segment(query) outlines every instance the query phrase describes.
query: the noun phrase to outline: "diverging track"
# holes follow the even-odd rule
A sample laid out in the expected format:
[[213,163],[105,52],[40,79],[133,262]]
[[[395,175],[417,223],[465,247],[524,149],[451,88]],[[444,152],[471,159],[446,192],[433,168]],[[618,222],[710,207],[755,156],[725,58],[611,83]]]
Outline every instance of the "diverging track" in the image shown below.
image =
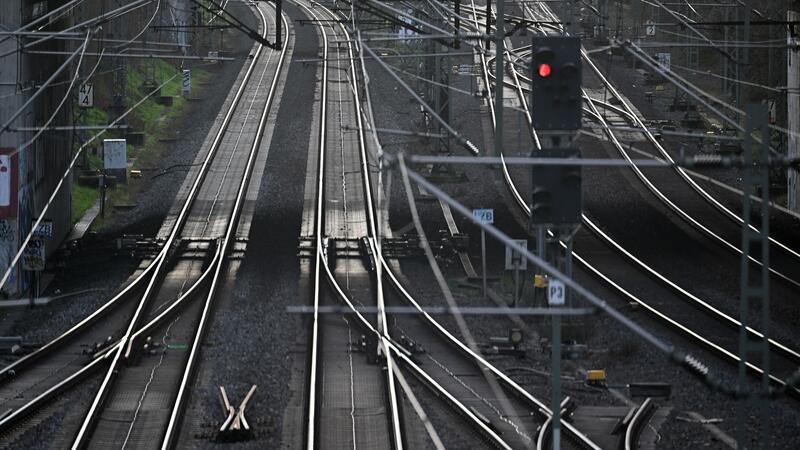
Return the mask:
[[[232,247],[255,162],[260,147],[286,52],[288,39],[284,39],[282,50],[271,50],[259,44],[254,47],[253,59],[247,68],[216,133],[211,136],[211,144],[172,226],[164,248],[155,261],[148,283],[119,343],[109,353],[109,367],[74,442],[73,448],[103,448],[116,447],[167,448],[174,445],[194,367],[197,362],[205,328],[208,323],[215,294],[226,268],[225,257]],[[262,36],[267,37],[267,30],[274,29],[274,20],[283,20],[286,30],[289,24],[282,18],[276,18],[272,7],[260,3],[252,6],[259,19]],[[201,259],[172,257],[171,253],[182,242],[188,242],[202,255]],[[190,295],[196,298],[202,294],[203,302],[189,302]]]

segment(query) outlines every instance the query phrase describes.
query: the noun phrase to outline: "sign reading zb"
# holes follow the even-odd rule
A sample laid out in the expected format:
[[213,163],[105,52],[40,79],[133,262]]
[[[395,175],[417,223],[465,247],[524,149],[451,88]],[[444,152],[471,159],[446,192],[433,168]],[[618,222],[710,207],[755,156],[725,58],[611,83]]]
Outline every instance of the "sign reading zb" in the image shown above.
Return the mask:
[[493,209],[473,209],[472,213],[474,218],[479,222],[483,224],[493,224],[494,218],[494,213]]
[[78,103],[80,107],[88,108],[93,106],[93,84],[88,83],[82,84],[79,88],[79,99]]
[[[33,231],[33,236],[37,238],[51,238],[53,235],[53,221],[49,219],[42,219],[37,227]],[[34,224],[36,219],[34,219]]]
[[548,285],[548,304],[551,306],[561,306],[565,304],[566,290],[563,281],[556,279],[550,279]]

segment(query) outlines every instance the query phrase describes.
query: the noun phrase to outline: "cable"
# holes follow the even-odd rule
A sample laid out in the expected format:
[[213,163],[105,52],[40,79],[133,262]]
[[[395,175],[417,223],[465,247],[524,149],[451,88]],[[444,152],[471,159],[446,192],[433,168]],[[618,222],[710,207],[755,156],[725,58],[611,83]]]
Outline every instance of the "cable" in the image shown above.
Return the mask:
[[[85,0],[71,0],[63,5],[45,14],[22,26],[14,31],[14,33],[18,33],[24,31],[38,23],[52,16],[75,6],[77,6]],[[2,43],[13,36],[8,36],[0,39],[0,43]],[[36,29],[39,30],[45,26],[43,26]],[[59,14],[56,18],[61,16]]]
[[0,282],[0,291],[4,288],[10,276],[13,269],[19,261],[26,247],[30,241],[35,231],[45,216],[49,208],[54,202],[57,195],[63,185],[68,178],[80,155],[86,147],[108,131],[113,126],[126,117],[149,98],[179,75],[175,74],[153,90],[151,91],[125,112],[117,118],[110,124],[79,147],[69,164],[67,168],[60,178],[48,200],[40,212],[39,216],[22,242],[17,252],[7,268]]
[[128,45],[137,39],[143,34],[144,34],[152,23],[160,9],[161,4],[161,0],[158,0],[158,2],[152,16],[142,29],[132,38],[124,44],[114,47],[118,49],[123,46]]
[[464,147],[473,154],[478,154],[478,148],[470,141],[453,128],[451,125],[441,118],[435,110],[426,102],[395,73],[389,65],[385,62],[366,45],[362,41],[360,47],[368,52],[373,59],[378,62],[380,66],[384,68],[403,88],[411,94],[418,103],[442,125],[444,129],[454,137],[458,143]]
[[81,56],[85,50],[86,44],[86,43],[73,52],[66,60],[40,87],[25,103],[12,114],[0,128],[0,135],[7,131],[14,120],[44,92],[46,87],[55,80],[56,77],[67,68],[72,61],[80,52]]
[[[480,350],[462,314],[460,314],[459,307],[447,283],[431,249],[430,245],[420,219],[409,178],[411,172],[405,164],[402,153],[397,153],[397,159],[400,164],[400,169],[407,199],[413,222],[420,241],[420,246],[423,250],[441,291],[448,305],[453,312],[453,317],[462,336],[467,345],[473,353],[480,354]],[[496,379],[488,375],[485,371],[481,371],[496,397],[500,402],[505,414],[514,424],[514,428],[518,430],[518,425],[511,414],[514,410],[506,396],[502,395],[502,391]],[[521,433],[522,438],[528,437]]]
[[[22,146],[7,155],[11,157],[23,151],[33,144],[40,135],[47,129],[61,109],[66,101],[71,95],[71,91],[78,77],[80,68],[83,62],[84,54],[89,42],[92,31],[87,31],[86,39],[81,47],[81,54],[75,69],[75,73],[64,96],[61,100],[58,105],[43,126],[39,128],[35,135]],[[96,70],[97,65],[95,67]]]
[[680,15],[671,9],[667,7],[661,2],[658,0],[652,0],[659,6],[672,16],[682,23],[688,28],[707,42],[714,48],[726,56],[729,60],[733,60],[733,58],[728,52],[721,48],[717,45],[710,39],[701,32],[691,25],[688,21],[683,19]]

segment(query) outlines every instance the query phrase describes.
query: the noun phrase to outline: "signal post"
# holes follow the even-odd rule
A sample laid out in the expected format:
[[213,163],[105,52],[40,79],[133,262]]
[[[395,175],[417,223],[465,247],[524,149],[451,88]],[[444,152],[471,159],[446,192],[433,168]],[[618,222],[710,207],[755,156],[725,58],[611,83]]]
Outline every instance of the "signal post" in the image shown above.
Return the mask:
[[[581,43],[580,38],[569,36],[534,36],[532,44],[532,81],[531,108],[533,127],[539,137],[541,148],[532,150],[531,157],[580,159],[580,150],[572,145],[577,131],[581,128],[582,110],[582,96]],[[581,223],[582,201],[581,165],[553,165],[532,166],[531,173],[532,181],[530,226],[536,237],[536,248],[539,256],[551,262],[568,276],[572,276],[572,237]],[[551,317],[552,325],[551,352],[552,363],[551,380],[552,439],[554,449],[560,449],[561,412],[561,349],[562,339],[560,315],[554,313]],[[570,296],[562,281],[553,279],[548,281],[547,292],[548,303],[552,306],[571,306]],[[548,229],[553,235],[552,246],[548,252]]]

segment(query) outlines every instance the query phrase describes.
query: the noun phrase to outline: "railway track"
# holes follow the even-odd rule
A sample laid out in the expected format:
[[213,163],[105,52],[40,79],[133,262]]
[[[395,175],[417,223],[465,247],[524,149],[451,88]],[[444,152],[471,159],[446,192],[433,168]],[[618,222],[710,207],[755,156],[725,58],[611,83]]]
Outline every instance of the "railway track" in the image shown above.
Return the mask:
[[[253,60],[203,163],[167,242],[167,247],[177,239],[193,239],[211,241],[219,250],[206,271],[205,286],[193,294],[200,300],[169,309],[144,331],[139,331],[138,315],[134,317],[123,340],[124,346],[117,352],[76,437],[74,448],[118,446],[149,447],[159,444],[166,448],[174,445],[194,368],[197,363],[204,333],[210,319],[214,296],[224,280],[225,258],[232,246],[246,194],[269,115],[280,71],[286,54],[287,39],[280,51],[271,50],[259,44],[255,49]],[[154,276],[139,305],[139,311],[153,312],[176,292],[182,295],[187,291],[187,282],[197,270],[196,261],[181,261],[174,269],[160,273],[162,278]],[[254,5],[260,19],[262,36],[267,37],[271,19],[287,21],[283,17],[271,17],[261,6]]]
[[393,359],[383,349],[388,371],[376,363],[378,348],[369,347],[364,351],[374,353],[364,358],[353,357],[361,348],[361,327],[344,317],[319,316],[318,307],[337,301],[337,295],[324,288],[329,283],[336,289],[340,278],[361,304],[376,306],[380,312],[368,322],[382,331],[385,326],[380,285],[351,253],[358,252],[358,240],[364,235],[373,246],[375,233],[374,212],[368,192],[369,175],[366,167],[363,131],[345,129],[343,124],[360,123],[358,91],[350,87],[355,72],[351,45],[332,44],[333,39],[341,43],[346,33],[344,27],[336,23],[331,12],[316,2],[296,2],[318,25],[322,51],[322,61],[319,103],[320,107],[314,216],[315,259],[313,265],[313,298],[314,314],[311,321],[308,381],[306,444],[309,449],[325,445],[336,447],[403,448],[403,440],[394,374],[392,369]]
[[[53,364],[47,360],[77,359],[70,352],[86,335],[97,334],[97,324],[126,301],[141,294],[139,302],[127,306],[129,319],[123,333],[111,333],[105,347],[71,374],[56,377],[47,389],[3,418],[0,429],[15,424],[71,386],[83,380],[96,369],[108,365],[108,370],[75,440],[74,447],[104,446],[154,447],[161,443],[153,437],[163,438],[164,447],[170,446],[179,422],[181,409],[210,311],[210,307],[232,238],[238,224],[245,193],[264,129],[286,48],[286,43],[280,52],[268,50],[258,46],[193,182],[162,250],[130,285],[100,309],[43,348],[3,370],[5,374],[25,372],[24,380],[30,380],[27,369],[44,370]],[[267,36],[268,20],[263,9],[253,6],[260,18],[263,36]],[[186,343],[173,346],[168,341],[170,333],[174,336],[181,332]],[[207,294],[205,304],[188,301],[201,293]],[[184,260],[181,249],[187,240],[189,258]],[[161,333],[161,346],[153,337]]]
[[[690,317],[692,313],[685,313],[677,320],[674,305],[663,301],[645,300],[626,289],[621,281],[629,276],[630,272],[615,271],[620,274],[624,272],[626,276],[612,276],[574,250],[572,255],[583,267],[609,285],[626,299],[642,306],[647,312],[682,336],[699,343],[724,360],[737,364],[739,360],[737,354],[739,321],[689,291],[638,258],[607,234],[585,213],[582,217],[583,225],[604,244],[609,246],[625,258],[620,266],[633,265],[640,271],[655,278],[662,286],[660,290],[668,298],[676,296],[704,314],[703,318],[709,319],[715,324],[711,328],[704,322],[698,322],[697,317]],[[784,379],[796,370],[800,354],[789,346],[770,338],[770,348],[773,353],[770,379],[777,386],[785,386]],[[614,131],[605,121],[602,114],[598,110],[598,106],[613,109],[631,122],[633,126],[644,126],[640,120],[633,120],[634,114],[596,100],[584,93],[584,99],[589,106],[584,112],[599,123],[605,132],[623,154],[627,155],[615,136]],[[510,70],[514,82],[506,84],[515,90],[525,111],[529,128],[532,124],[525,94],[529,91],[522,81],[530,81],[528,77],[517,72],[517,66],[512,64]],[[504,178],[516,203],[526,216],[530,215],[529,207],[516,186],[508,166],[502,164]],[[586,245],[588,239],[582,239],[577,247],[586,248],[587,254],[597,255],[593,244]],[[756,364],[748,362],[748,369],[755,374],[761,374],[763,370]],[[493,77],[486,69],[484,83],[489,87]],[[757,330],[747,329],[753,338],[764,337]],[[522,62],[523,56],[507,52],[507,56]],[[538,146],[538,140],[535,130],[531,129],[534,141]],[[800,392],[796,389],[790,389],[790,394],[797,396]],[[685,325],[687,321],[692,322],[692,326]],[[603,83],[608,83],[608,79],[602,78]],[[484,68],[491,67],[488,61]],[[695,331],[703,328],[703,332]]]
[[[516,387],[518,396],[514,399],[519,421],[513,413],[510,419],[486,398],[494,398],[488,386],[475,380],[480,380],[484,371],[494,371],[505,376],[429,317],[414,326],[415,335],[424,333],[423,345],[438,349],[421,358],[396,340],[400,331],[408,339],[408,330],[398,327],[396,318],[387,316],[382,310],[382,278],[388,279],[399,292],[414,301],[404,289],[381,254],[377,237],[376,213],[372,191],[376,187],[371,179],[358,97],[359,88],[354,85],[351,90],[356,99],[354,113],[360,130],[357,147],[360,153],[359,169],[342,173],[341,179],[347,180],[347,173],[358,174],[361,178],[360,182],[343,182],[342,186],[356,186],[363,195],[354,195],[358,200],[358,204],[348,201],[335,203],[350,205],[349,214],[354,214],[359,220],[348,220],[343,208],[338,213],[348,223],[357,223],[366,240],[363,248],[372,260],[366,265],[371,272],[376,290],[363,290],[354,275],[360,273],[346,257],[340,257],[342,251],[321,237],[316,240],[324,252],[317,256],[321,272],[327,273],[329,283],[342,302],[354,309],[373,304],[369,299],[378,298],[378,316],[373,318],[357,312],[355,324],[367,335],[374,335],[384,350],[388,367],[387,372],[392,372],[391,365],[395,362],[416,378],[466,420],[468,427],[475,430],[489,442],[502,448],[518,448],[531,447],[540,422],[535,417],[547,416],[547,407],[506,377],[505,381]],[[316,326],[312,326],[312,336],[315,330],[330,340],[329,332],[322,333],[324,320],[317,315]],[[586,444],[575,448],[598,448],[574,429],[577,441]],[[317,230],[325,229],[328,237],[341,230],[317,222]],[[330,193],[322,187],[331,185],[328,181],[319,181],[318,190],[323,199]],[[351,73],[355,73],[352,50],[348,48],[348,57],[335,59],[349,61]],[[333,215],[317,207],[317,216],[327,219]],[[311,421],[316,413],[309,415],[309,431],[319,427]],[[447,357],[454,347],[458,351],[455,357]],[[320,171],[319,176],[330,177],[327,171]],[[331,158],[320,153],[320,160]],[[344,33],[342,43],[350,38]],[[351,334],[350,320],[345,319]],[[442,340],[441,332],[450,337]],[[444,359],[437,361],[431,354]],[[403,443],[395,441],[395,448]],[[358,440],[354,431],[352,440]],[[326,18],[335,16],[328,12]],[[358,428],[353,420],[353,430]],[[468,385],[461,378],[470,380]],[[316,407],[312,402],[308,409]],[[340,270],[343,264],[347,270]],[[525,422],[522,427],[517,422]],[[351,81],[358,77],[350,76]]]

